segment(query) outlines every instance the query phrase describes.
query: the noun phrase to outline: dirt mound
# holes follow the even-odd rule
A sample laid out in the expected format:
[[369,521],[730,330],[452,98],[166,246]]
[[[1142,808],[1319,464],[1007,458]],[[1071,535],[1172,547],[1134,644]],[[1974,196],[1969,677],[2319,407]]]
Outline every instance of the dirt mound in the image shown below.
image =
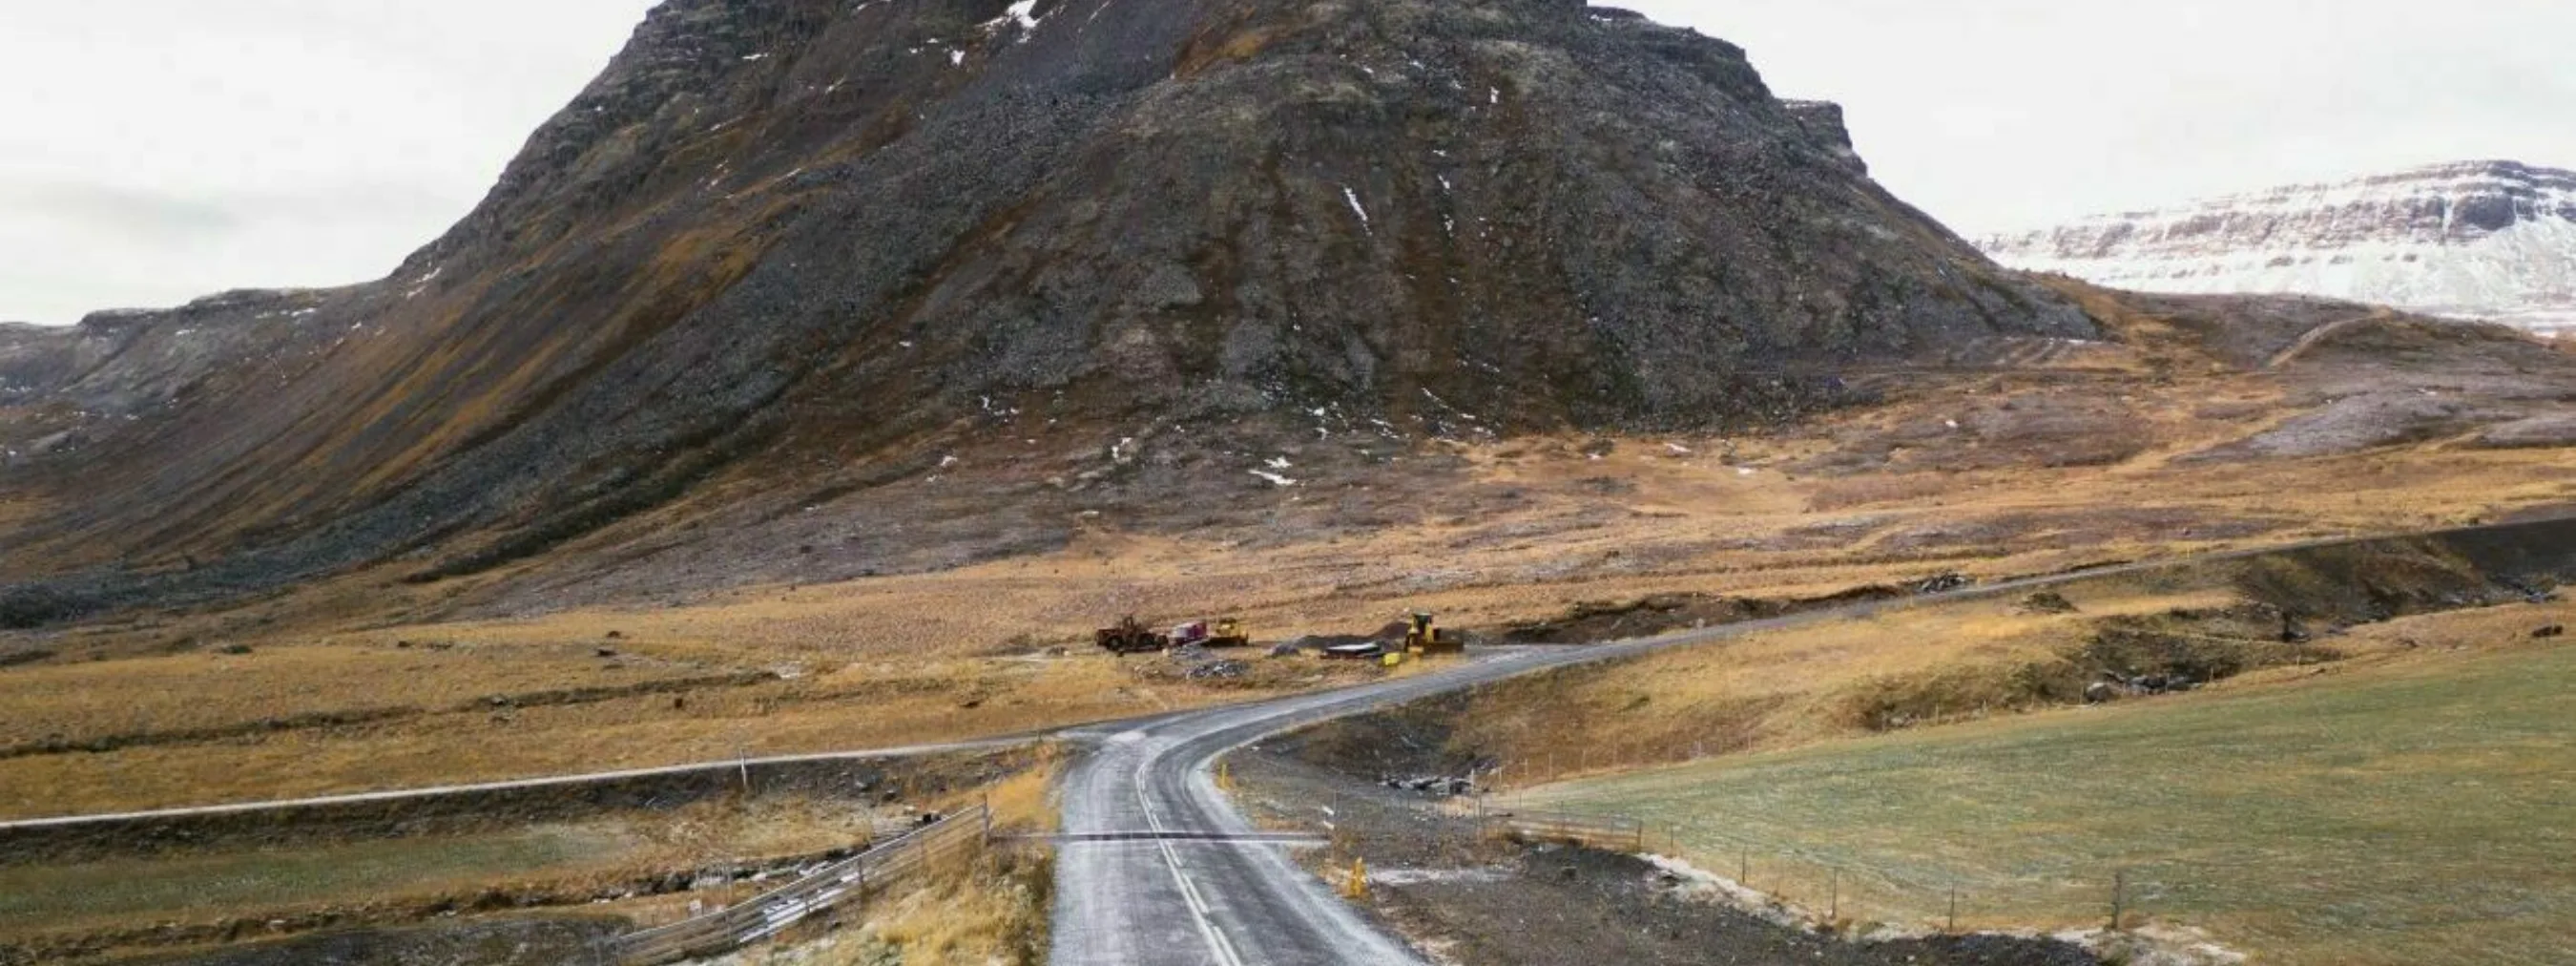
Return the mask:
[[1676,630],[1776,617],[1808,610],[1903,597],[1925,589],[1872,585],[1815,597],[1776,600],[1687,593],[1658,594],[1632,600],[1586,601],[1573,604],[1558,618],[1515,622],[1475,631],[1479,635],[1510,643],[1531,644],[1582,644],[1647,637]]

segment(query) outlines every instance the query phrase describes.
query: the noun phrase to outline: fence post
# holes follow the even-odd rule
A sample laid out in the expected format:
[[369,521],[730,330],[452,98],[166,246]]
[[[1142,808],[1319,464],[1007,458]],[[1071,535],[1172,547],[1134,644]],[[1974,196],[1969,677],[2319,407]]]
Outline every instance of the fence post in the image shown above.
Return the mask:
[[1957,929],[1958,887],[1955,879],[1949,889],[1947,926],[1945,932],[1955,934]]
[[1740,859],[1738,884],[1748,889],[1752,888],[1749,877],[1749,844],[1739,844]]
[[1829,868],[1829,906],[1828,925],[1839,921],[1839,868]]
[[2110,929],[2115,932],[2120,930],[2124,919],[2125,905],[2125,869],[2115,869],[2114,887],[2112,897],[2112,905]]

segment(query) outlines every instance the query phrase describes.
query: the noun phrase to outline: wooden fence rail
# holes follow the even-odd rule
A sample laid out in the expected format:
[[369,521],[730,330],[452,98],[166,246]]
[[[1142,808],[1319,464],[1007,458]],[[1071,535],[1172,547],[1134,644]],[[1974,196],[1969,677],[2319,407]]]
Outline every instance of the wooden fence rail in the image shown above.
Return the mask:
[[622,966],[651,966],[722,953],[775,935],[818,913],[862,897],[868,888],[880,887],[921,871],[934,860],[969,845],[982,845],[990,831],[989,811],[979,805],[877,845],[852,858],[828,865],[750,900],[675,923],[620,936],[613,945],[614,959]]
[[1611,851],[1642,852],[1646,845],[1646,825],[1642,820],[1616,816],[1584,815],[1517,810],[1510,812],[1479,813],[1479,823],[1487,835],[1502,835],[1526,840],[1567,842]]

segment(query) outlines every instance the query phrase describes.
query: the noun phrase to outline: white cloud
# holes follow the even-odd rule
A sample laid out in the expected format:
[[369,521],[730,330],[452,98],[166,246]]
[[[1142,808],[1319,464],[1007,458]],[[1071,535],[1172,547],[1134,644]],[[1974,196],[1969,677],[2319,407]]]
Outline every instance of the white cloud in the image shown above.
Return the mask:
[[14,4],[0,39],[0,318],[66,323],[97,307],[168,304],[233,287],[341,284],[380,276],[471,208],[531,131],[577,92],[619,48],[653,0],[454,0],[433,4],[364,0],[129,0],[112,4]]
[[2561,0],[2163,0],[2151,4],[2129,0],[1624,0],[1620,5],[1742,45],[1777,94],[1843,101],[1862,154],[1889,189],[1966,232],[2057,222],[2078,214],[2445,161],[2502,158],[2561,167],[2576,166],[2576,58],[2567,57],[2565,38],[2576,35],[2576,4]]

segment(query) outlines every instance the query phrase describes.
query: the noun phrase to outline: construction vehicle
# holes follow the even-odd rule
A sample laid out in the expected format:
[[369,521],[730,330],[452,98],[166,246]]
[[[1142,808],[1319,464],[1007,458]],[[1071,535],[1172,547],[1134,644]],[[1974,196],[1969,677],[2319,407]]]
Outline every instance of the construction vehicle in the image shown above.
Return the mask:
[[1172,643],[1169,637],[1151,630],[1132,614],[1113,627],[1101,629],[1096,632],[1096,640],[1099,646],[1115,654],[1126,654],[1156,652],[1168,648]]
[[1453,631],[1436,627],[1433,614],[1416,611],[1411,617],[1404,644],[1404,650],[1415,655],[1459,654],[1465,651],[1466,643],[1463,635]]
[[1170,637],[1174,645],[1196,645],[1208,648],[1226,648],[1249,647],[1252,642],[1249,634],[1242,622],[1234,617],[1211,621],[1196,621],[1176,627]]

